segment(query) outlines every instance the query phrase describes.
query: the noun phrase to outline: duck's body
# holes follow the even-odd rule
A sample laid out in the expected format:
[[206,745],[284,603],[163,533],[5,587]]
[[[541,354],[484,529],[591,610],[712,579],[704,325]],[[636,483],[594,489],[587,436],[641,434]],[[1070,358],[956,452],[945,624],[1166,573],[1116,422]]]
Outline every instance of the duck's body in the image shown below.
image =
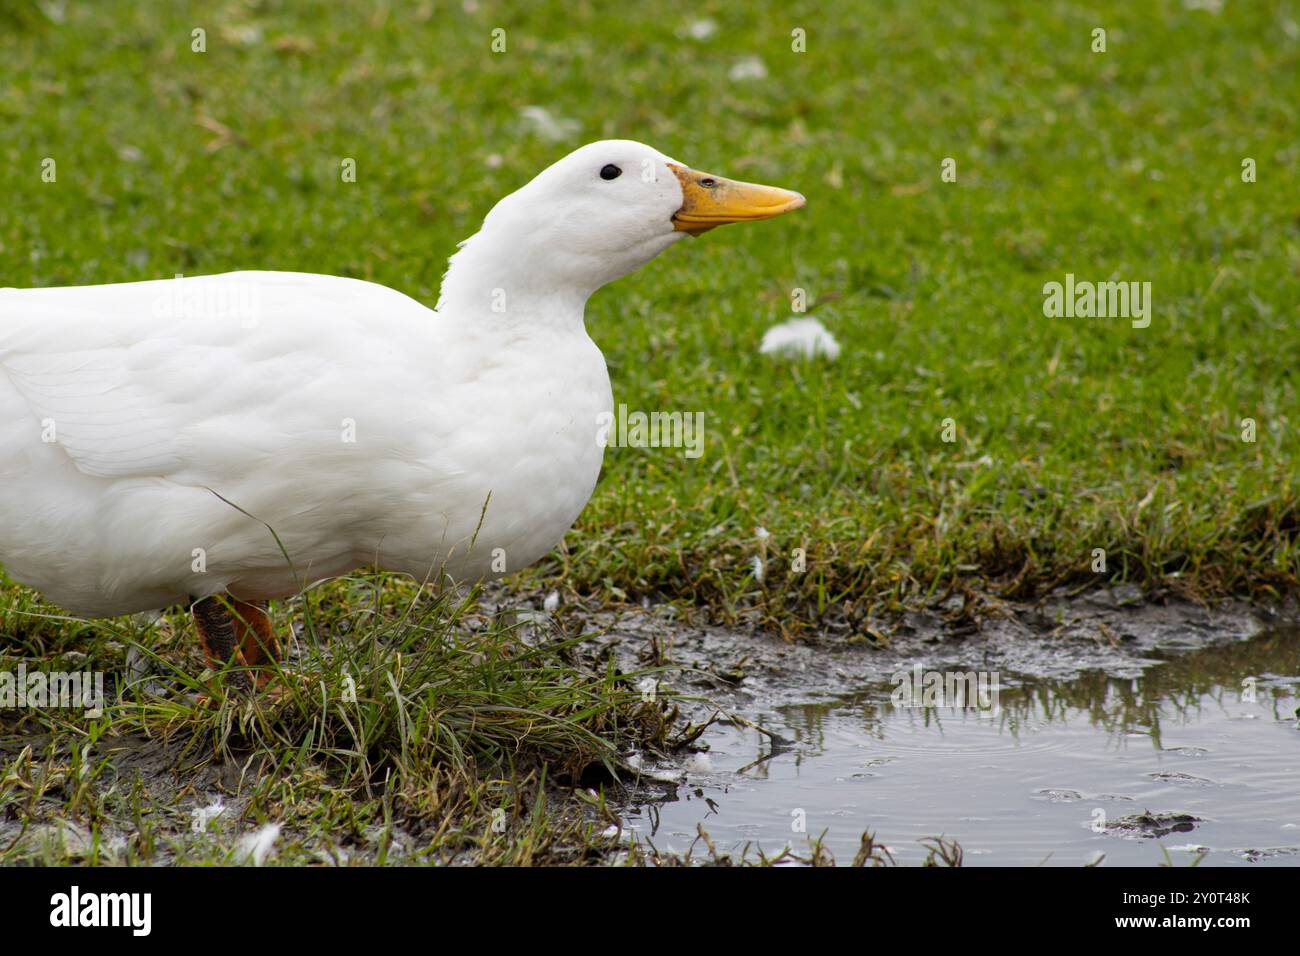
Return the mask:
[[11,575],[78,615],[109,616],[195,601],[193,614],[212,663],[256,664],[278,653],[264,601],[295,593],[306,584],[370,564],[427,579],[465,582],[519,570],[552,548],[581,511],[595,486],[604,452],[599,436],[613,406],[605,362],[583,326],[584,303],[597,288],[639,267],[681,238],[727,222],[767,218],[804,204],[799,194],[697,174],[638,142],[606,140],[577,150],[498,203],[450,262],[436,310],[378,284],[321,275],[251,272],[128,284],[0,292],[0,562]]
[[0,560],[12,575],[78,615],[108,616],[162,607],[225,591],[249,601],[284,596],[310,582],[371,564],[425,578],[475,579],[527,566],[552,547],[577,516],[595,485],[603,452],[593,437],[598,414],[613,408],[603,357],[577,318],[547,326],[518,322],[503,342],[500,321],[438,313],[380,284],[319,275],[245,272],[208,277],[92,287],[0,291]]

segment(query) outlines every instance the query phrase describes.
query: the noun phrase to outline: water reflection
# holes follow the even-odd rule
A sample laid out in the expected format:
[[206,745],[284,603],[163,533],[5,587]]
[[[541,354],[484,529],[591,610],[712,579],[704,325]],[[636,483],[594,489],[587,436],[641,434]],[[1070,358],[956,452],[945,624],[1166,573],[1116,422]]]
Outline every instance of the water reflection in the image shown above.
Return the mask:
[[1075,722],[1085,717],[1090,724],[1123,742],[1136,734],[1147,736],[1157,749],[1162,749],[1161,721],[1187,722],[1199,718],[1206,707],[1215,707],[1223,714],[1226,702],[1265,703],[1271,720],[1295,718],[1295,699],[1300,682],[1300,627],[1278,627],[1251,641],[1208,648],[1185,654],[1149,654],[1150,659],[1162,661],[1136,678],[1120,678],[1093,671],[1071,680],[1002,676],[993,713],[976,706],[897,707],[890,701],[895,684],[881,684],[833,701],[779,707],[779,724],[807,754],[822,753],[827,720],[850,712],[857,713],[863,735],[883,741],[889,728],[901,719],[943,735],[946,723],[973,720],[990,722],[1015,741],[1026,725]]
[[1091,672],[1071,681],[1001,675],[993,708],[898,707],[891,699],[898,687],[882,683],[837,700],[787,706],[752,717],[770,732],[719,726],[707,734],[712,770],[692,775],[676,800],[630,812],[628,822],[640,835],[682,845],[702,823],[720,848],[734,851],[751,841],[769,851],[807,839],[791,831],[791,812],[807,814],[809,835],[824,832],[836,858],[851,859],[863,830],[872,829],[904,862],[920,860],[919,840],[942,833],[963,843],[968,864],[1081,864],[1102,853],[1112,862],[1145,865],[1163,862],[1165,854],[1210,852],[1206,864],[1300,863],[1300,802],[1295,799],[1295,781],[1300,778],[1300,739],[1295,711],[1300,703],[1300,628],[1277,628],[1252,640],[1182,654],[1146,655],[1160,662],[1133,679]]

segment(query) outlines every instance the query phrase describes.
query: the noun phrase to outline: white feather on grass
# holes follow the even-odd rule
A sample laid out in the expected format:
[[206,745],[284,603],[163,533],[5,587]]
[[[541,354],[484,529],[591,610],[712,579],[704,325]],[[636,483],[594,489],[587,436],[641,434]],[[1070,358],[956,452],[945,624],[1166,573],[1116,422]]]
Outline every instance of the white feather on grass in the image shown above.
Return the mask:
[[537,105],[528,105],[521,108],[520,115],[527,127],[543,139],[552,142],[563,142],[573,139],[579,132],[581,125],[579,121],[565,117],[555,115],[545,108]]
[[695,20],[689,23],[685,31],[686,35],[695,40],[701,42],[706,41],[715,35],[718,30],[718,23],[711,19],[704,18]]
[[257,830],[242,837],[237,844],[235,856],[237,862],[261,867],[271,853],[280,834],[281,827],[274,822],[263,826]]
[[733,81],[741,81],[765,79],[768,75],[768,71],[762,60],[756,56],[748,56],[735,62],[729,72],[729,78]]
[[840,355],[840,346],[828,330],[816,319],[804,318],[791,320],[771,328],[765,333],[760,348],[762,354],[791,358],[809,358],[822,356],[832,361]]
[[194,833],[204,833],[210,824],[224,813],[226,807],[219,798],[206,807],[197,807],[192,810],[191,821],[191,828]]

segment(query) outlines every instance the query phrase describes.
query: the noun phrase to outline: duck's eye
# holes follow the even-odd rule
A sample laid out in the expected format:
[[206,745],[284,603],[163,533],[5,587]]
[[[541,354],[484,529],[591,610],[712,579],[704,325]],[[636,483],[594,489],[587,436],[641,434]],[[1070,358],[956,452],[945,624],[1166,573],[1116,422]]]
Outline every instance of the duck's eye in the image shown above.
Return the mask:
[[618,166],[611,164],[607,164],[600,170],[600,177],[604,180],[612,180],[617,178],[621,175],[622,171]]

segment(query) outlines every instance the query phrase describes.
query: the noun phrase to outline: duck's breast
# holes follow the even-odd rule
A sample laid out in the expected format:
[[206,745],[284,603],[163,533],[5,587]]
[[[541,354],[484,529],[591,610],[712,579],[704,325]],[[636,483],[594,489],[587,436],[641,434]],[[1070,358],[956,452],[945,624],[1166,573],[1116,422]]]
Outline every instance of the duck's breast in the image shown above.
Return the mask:
[[392,566],[421,578],[444,570],[457,580],[472,580],[514,572],[536,561],[559,542],[588,502],[599,476],[603,455],[599,425],[613,404],[604,356],[582,330],[575,334],[539,336],[535,347],[496,348],[492,359],[473,363],[476,370],[444,393],[457,406],[449,417],[447,407],[431,408],[428,420],[438,422],[427,473],[437,476],[437,485],[424,490],[428,496],[406,511],[421,516],[408,533],[389,539]]

